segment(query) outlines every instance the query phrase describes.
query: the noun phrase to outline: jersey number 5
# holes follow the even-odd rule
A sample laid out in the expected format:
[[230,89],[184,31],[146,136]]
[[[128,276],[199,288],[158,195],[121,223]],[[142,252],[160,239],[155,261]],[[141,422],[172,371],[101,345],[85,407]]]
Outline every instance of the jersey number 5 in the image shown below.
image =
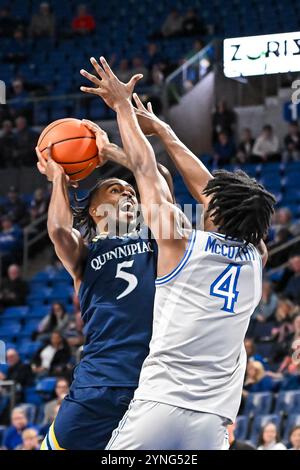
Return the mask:
[[136,276],[131,273],[124,271],[123,268],[129,268],[133,266],[134,260],[130,261],[126,261],[118,264],[117,266],[117,270],[115,278],[120,278],[124,280],[128,283],[128,285],[124,291],[119,295],[118,295],[116,299],[118,300],[126,296],[134,290],[138,284],[138,280],[137,280]]
[[240,272],[241,266],[234,264],[229,264],[225,270],[219,275],[211,285],[210,290],[210,294],[216,297],[223,298],[225,301],[222,310],[227,312],[234,313],[234,305],[238,298],[239,293],[237,290],[237,284]]

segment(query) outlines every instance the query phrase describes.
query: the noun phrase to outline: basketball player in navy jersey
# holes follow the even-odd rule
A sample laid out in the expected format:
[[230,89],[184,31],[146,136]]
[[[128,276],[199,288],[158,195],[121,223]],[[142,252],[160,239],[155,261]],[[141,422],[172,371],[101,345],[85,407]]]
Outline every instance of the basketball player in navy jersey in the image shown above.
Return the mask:
[[[136,218],[137,198],[134,188],[125,181],[115,178],[100,181],[79,204],[75,209],[71,208],[68,190],[69,179],[62,167],[51,158],[51,146],[49,146],[47,162],[37,149],[39,171],[46,176],[53,186],[48,213],[48,231],[57,255],[74,280],[74,286],[79,298],[84,326],[85,342],[82,359],[75,369],[70,392],[63,401],[57,416],[42,444],[41,450],[91,450],[104,449],[112,432],[125,412],[137,386],[141,366],[147,354],[152,331],[152,317],[155,286],[157,247],[155,241],[150,238],[147,226],[136,231]],[[93,123],[85,122],[96,131],[99,138],[108,140],[104,132]],[[167,197],[173,200],[165,177],[161,176]],[[76,230],[73,226],[74,215],[82,231]],[[170,183],[171,178],[166,169],[160,169]],[[116,227],[111,230],[108,234],[109,227]]]

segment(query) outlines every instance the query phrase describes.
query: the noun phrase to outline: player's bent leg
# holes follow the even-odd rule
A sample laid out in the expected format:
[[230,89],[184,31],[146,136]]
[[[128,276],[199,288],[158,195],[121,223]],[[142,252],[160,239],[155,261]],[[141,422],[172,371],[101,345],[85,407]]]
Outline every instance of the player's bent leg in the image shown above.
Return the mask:
[[54,431],[54,423],[52,423],[46,436],[42,443],[40,450],[67,450],[60,446]]

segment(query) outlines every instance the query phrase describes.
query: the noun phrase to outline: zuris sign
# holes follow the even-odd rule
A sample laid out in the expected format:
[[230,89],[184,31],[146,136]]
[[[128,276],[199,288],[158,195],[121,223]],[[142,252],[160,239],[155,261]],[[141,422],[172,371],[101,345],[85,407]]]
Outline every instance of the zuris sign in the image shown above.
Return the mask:
[[292,72],[300,71],[300,32],[288,33],[244,37],[225,39],[223,45],[224,75],[227,77],[251,76],[269,74]]

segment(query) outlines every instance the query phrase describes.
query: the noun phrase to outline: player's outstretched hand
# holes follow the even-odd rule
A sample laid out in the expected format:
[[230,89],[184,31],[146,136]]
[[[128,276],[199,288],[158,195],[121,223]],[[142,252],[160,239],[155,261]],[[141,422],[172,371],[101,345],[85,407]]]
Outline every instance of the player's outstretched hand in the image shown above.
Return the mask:
[[56,176],[60,174],[64,174],[66,178],[68,184],[74,187],[78,187],[78,182],[71,182],[68,175],[65,174],[63,167],[54,161],[52,157],[52,145],[50,142],[46,149],[47,155],[47,159],[44,158],[38,147],[35,148],[36,152],[38,158],[37,167],[40,173],[46,176],[49,182],[50,180],[52,183]]
[[79,70],[82,75],[89,80],[95,85],[95,88],[82,86],[79,88],[84,92],[98,95],[105,101],[108,106],[115,110],[116,110],[117,106],[125,100],[131,100],[133,91],[136,84],[143,76],[142,74],[136,74],[126,84],[120,81],[113,72],[104,57],[100,57],[100,65],[97,61],[93,56],[90,60],[98,76],[96,76],[83,69]]
[[96,138],[96,143],[98,150],[98,158],[99,162],[98,167],[102,166],[106,162],[106,158],[104,156],[102,151],[104,146],[105,145],[110,143],[109,140],[107,133],[99,126],[95,123],[89,120],[85,119],[81,120],[85,126],[95,134]]
[[140,126],[144,134],[148,136],[154,135],[158,134],[159,130],[166,124],[155,115],[153,111],[151,102],[148,102],[146,108],[137,94],[133,92],[133,98],[136,105],[135,112]]

